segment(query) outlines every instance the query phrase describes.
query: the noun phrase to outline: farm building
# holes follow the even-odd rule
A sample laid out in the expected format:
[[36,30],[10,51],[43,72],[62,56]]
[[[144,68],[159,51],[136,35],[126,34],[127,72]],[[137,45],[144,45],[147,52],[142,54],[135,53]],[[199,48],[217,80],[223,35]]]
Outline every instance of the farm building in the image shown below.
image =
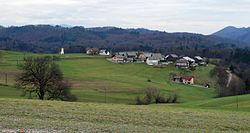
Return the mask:
[[202,66],[203,66],[207,65],[206,60],[206,58],[203,58],[199,56],[195,56],[194,58],[196,62],[197,63]]
[[97,48],[86,48],[86,54],[91,55],[98,55],[99,53],[99,49]]
[[170,54],[166,56],[165,59],[170,62],[174,62],[178,60],[179,56],[178,58],[178,55],[174,54]]
[[114,55],[116,56],[112,57],[112,61],[116,63],[125,63],[126,61],[126,60],[125,56],[121,55]]
[[162,54],[158,53],[155,53],[151,54],[151,57],[147,58],[146,63],[149,65],[158,65],[160,60],[164,58],[163,57]]
[[203,60],[203,58],[199,56],[195,56],[194,58],[196,62],[202,62]]
[[189,66],[189,61],[184,59],[180,59],[176,61],[176,65],[174,65],[178,68],[188,68]]
[[125,56],[127,61],[130,62],[132,62],[136,61],[138,53],[139,52],[126,52]]
[[183,59],[184,59],[188,61],[189,61],[190,64],[195,63],[195,60],[187,56],[183,57]]
[[152,56],[152,53],[142,52],[144,53],[140,53],[138,57],[138,61],[145,62],[146,62],[147,59]]
[[194,76],[175,76],[173,80],[178,83],[189,84],[194,84]]
[[103,49],[99,51],[99,55],[104,56],[109,56],[110,54],[110,52],[108,50],[104,49]]

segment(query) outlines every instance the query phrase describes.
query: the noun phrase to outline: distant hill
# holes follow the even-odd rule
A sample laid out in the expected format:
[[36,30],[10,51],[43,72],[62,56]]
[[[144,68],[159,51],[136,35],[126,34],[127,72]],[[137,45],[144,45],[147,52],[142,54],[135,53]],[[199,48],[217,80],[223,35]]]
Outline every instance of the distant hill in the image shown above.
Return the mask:
[[137,50],[144,51],[148,51],[166,53],[172,53],[172,52],[184,54],[183,52],[188,51],[188,53],[196,53],[205,49],[212,48],[229,48],[243,45],[235,41],[234,41],[211,35],[207,36],[199,34],[187,33],[170,33],[158,31],[154,31],[146,29],[141,28],[137,29],[125,29],[114,27],[105,27],[87,28],[78,26],[74,27],[55,26],[47,25],[25,25],[27,26],[15,27],[0,28],[0,49],[20,51],[26,51],[48,53],[57,53],[61,47],[65,48],[66,52],[84,52],[85,47],[92,47],[105,48],[109,49],[113,51],[126,51],[130,50],[137,51]]
[[249,46],[250,44],[250,27],[246,28],[238,28],[231,26],[229,26],[225,28],[213,34],[213,35],[217,35],[216,36],[228,39],[235,40],[235,41],[247,43]]

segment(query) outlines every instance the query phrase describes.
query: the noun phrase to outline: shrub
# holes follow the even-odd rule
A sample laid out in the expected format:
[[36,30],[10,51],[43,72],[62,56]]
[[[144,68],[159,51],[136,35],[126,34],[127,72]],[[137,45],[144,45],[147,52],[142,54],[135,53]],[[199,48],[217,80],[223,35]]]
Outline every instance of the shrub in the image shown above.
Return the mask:
[[136,99],[136,105],[144,105],[145,104],[144,101],[139,97],[141,96],[137,96]]
[[173,103],[177,103],[179,98],[177,94],[173,94],[172,104]]
[[161,94],[159,90],[154,88],[149,88],[145,90],[145,95],[143,99],[141,99],[138,95],[135,100],[137,106],[138,105],[146,105],[156,103],[156,104],[161,103],[177,103],[178,99],[178,95],[176,94],[171,95],[173,96],[165,97],[165,96]]
[[165,97],[161,95],[160,95],[156,97],[155,100],[156,103],[166,103],[166,101],[167,101]]

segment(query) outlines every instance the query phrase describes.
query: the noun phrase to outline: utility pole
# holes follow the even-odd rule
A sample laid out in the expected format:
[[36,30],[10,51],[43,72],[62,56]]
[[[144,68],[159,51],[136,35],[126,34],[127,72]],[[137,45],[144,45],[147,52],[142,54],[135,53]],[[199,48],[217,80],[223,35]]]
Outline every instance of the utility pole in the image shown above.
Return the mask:
[[107,90],[105,86],[105,103],[107,103],[107,101],[106,90]]
[[237,112],[238,110],[239,105],[238,102],[238,95],[236,96],[237,106]]

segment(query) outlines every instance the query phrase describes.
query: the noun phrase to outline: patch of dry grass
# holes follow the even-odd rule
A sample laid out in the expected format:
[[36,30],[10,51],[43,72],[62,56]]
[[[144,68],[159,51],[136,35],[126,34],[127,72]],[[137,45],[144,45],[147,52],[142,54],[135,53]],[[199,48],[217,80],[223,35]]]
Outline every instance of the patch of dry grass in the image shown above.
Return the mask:
[[142,106],[128,105],[108,104],[86,103],[74,103],[54,101],[24,100],[4,99],[0,99],[0,131],[6,129],[13,129],[15,130],[22,129],[38,131],[59,132],[134,132],[223,132],[221,131],[230,132],[250,131],[250,113],[246,112],[214,111],[212,110],[190,109],[176,107],[169,105],[158,105]]

